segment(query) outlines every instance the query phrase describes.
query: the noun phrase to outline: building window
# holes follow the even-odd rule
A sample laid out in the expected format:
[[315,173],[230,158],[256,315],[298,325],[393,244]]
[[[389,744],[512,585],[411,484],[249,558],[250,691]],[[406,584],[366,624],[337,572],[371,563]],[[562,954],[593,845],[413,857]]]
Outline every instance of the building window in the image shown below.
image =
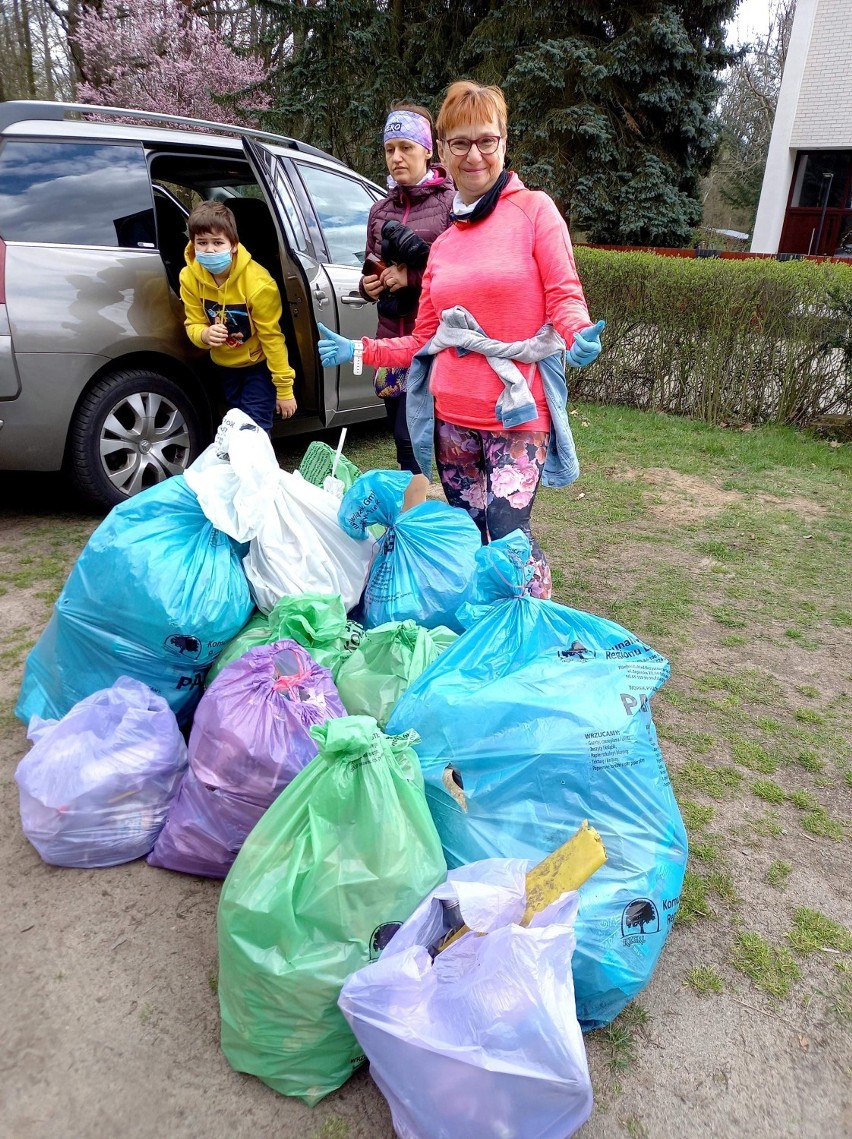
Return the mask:
[[797,158],[779,249],[779,253],[849,257],[852,249],[852,150],[801,151]]
[[794,208],[821,208],[825,205],[830,209],[852,209],[852,151],[817,151],[800,153],[793,188],[790,205]]

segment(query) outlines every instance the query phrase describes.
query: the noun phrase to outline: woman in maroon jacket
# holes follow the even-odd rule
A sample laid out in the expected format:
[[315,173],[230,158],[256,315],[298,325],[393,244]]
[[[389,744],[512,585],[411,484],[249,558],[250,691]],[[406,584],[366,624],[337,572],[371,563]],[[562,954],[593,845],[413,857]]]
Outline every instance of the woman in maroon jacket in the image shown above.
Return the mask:
[[[432,118],[425,108],[410,104],[398,104],[392,108],[384,127],[384,151],[389,174],[387,196],[372,207],[369,217],[365,269],[360,285],[361,294],[378,304],[377,338],[391,338],[409,334],[414,330],[424,265],[405,264],[393,240],[383,239],[382,229],[389,220],[401,223],[429,245],[447,228],[454,195],[454,187],[444,168],[430,161],[433,153]],[[388,419],[394,436],[400,469],[418,473],[406,422],[405,399],[407,369],[379,370],[376,375],[376,392],[384,400]]]

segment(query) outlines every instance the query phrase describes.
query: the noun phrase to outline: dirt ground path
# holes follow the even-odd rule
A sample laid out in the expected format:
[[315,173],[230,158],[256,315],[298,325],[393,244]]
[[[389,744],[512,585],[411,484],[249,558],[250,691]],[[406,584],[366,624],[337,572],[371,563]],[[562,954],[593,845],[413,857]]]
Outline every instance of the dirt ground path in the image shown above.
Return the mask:
[[[28,747],[23,727],[11,715],[26,647],[48,618],[50,601],[95,522],[66,506],[58,480],[38,480],[23,501],[6,475],[0,486],[0,625],[5,637],[0,678],[0,860],[3,865],[0,993],[0,1135],[19,1139],[393,1139],[388,1108],[364,1070],[314,1110],[279,1096],[256,1080],[232,1072],[218,1048],[215,920],[219,883],[151,869],[143,862],[96,871],[61,870],[45,866],[20,833],[14,767]],[[674,931],[655,977],[641,999],[647,1018],[622,1047],[616,1037],[588,1039],[597,1106],[582,1139],[839,1139],[852,1134],[848,1034],[825,1000],[776,1004],[742,978],[721,996],[701,996],[685,979],[696,964],[724,957],[722,925],[697,923]],[[842,922],[850,913],[849,863],[836,844],[813,840],[809,865],[795,867],[796,896]],[[776,893],[767,886],[750,896],[742,918],[750,925],[756,910],[766,930],[775,927],[779,942],[786,927]],[[727,850],[735,872],[769,856],[743,840]],[[831,955],[824,953],[809,975],[815,991],[830,984]],[[848,678],[852,664],[847,647],[834,665]]]

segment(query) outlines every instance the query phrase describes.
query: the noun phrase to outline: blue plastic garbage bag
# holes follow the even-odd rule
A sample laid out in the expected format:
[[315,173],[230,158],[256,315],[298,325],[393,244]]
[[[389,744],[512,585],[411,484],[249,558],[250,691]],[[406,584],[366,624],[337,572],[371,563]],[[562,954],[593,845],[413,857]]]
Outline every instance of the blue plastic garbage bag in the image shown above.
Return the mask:
[[142,681],[166,699],[180,722],[187,722],[202,694],[206,670],[254,610],[240,558],[246,549],[215,528],[202,511],[197,498],[181,476],[175,476],[117,505],[94,532],[69,575],[46,629],[28,657],[15,714],[26,723],[33,714],[46,719],[61,719],[77,701],[113,684],[120,674]]
[[372,565],[357,618],[369,629],[393,621],[413,620],[428,629],[444,625],[457,632],[461,629],[455,615],[474,571],[476,551],[482,546],[480,532],[467,512],[437,501],[425,501],[403,512],[403,498],[412,476],[408,472],[374,470],[358,478],[342,500],[338,517],[342,528],[352,537],[366,539],[369,525],[378,523],[387,527]]
[[35,744],[18,766],[15,777],[19,787],[22,829],[45,862],[58,866],[84,868],[112,866],[145,856],[152,849],[187,765],[187,748],[173,713],[165,701],[140,682],[123,676],[112,687],[95,693],[78,703],[59,721],[32,719],[27,734]]
[[585,1031],[608,1023],[648,983],[677,910],[687,855],[686,835],[657,740],[649,700],[669,676],[668,661],[628,631],[608,620],[525,595],[530,543],[517,531],[481,549],[471,599],[459,614],[470,627],[400,698],[387,725],[388,734],[415,729],[429,804],[451,868],[491,856],[540,860],[561,845],[586,818],[600,832],[609,860],[581,889],[573,970],[578,1016]]

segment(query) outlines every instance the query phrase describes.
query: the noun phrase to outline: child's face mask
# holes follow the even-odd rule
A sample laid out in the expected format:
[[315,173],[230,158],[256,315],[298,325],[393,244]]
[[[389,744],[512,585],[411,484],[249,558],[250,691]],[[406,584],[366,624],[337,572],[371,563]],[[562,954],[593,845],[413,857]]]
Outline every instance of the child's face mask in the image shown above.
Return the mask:
[[217,275],[224,273],[230,268],[232,261],[232,254],[230,250],[226,250],[221,252],[203,252],[196,250],[195,256],[198,263],[212,274]]
[[233,255],[236,251],[236,246],[232,247],[230,241],[224,233],[214,231],[197,233],[193,239],[195,254],[198,263],[214,275],[220,275],[225,273],[230,269]]

